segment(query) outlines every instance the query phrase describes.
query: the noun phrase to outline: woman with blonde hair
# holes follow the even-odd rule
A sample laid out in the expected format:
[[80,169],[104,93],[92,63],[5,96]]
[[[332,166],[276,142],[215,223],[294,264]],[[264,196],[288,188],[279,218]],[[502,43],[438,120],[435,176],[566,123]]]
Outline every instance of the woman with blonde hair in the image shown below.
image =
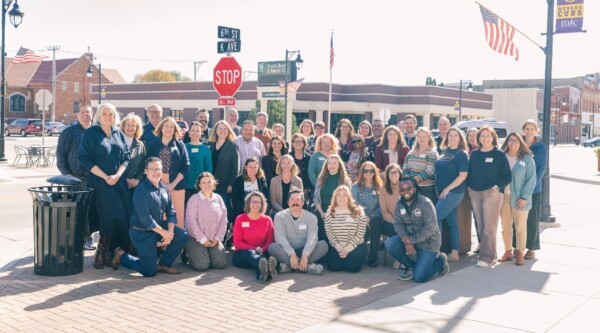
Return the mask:
[[364,243],[364,237],[367,225],[367,218],[362,207],[355,202],[352,197],[350,188],[344,184],[336,188],[333,194],[331,205],[327,211],[325,219],[325,230],[330,247],[327,254],[327,259],[328,269],[332,271],[343,271],[354,273],[360,271],[367,255],[367,249]]
[[404,176],[412,177],[417,183],[419,190],[419,194],[423,195],[431,200],[435,206],[437,202],[437,196],[435,186],[435,164],[439,157],[434,140],[429,129],[423,127],[417,128],[416,140],[412,149],[406,157],[402,168]]
[[319,239],[322,240],[326,239],[325,231],[323,223],[326,216],[326,213],[332,201],[333,192],[341,185],[346,185],[349,189],[352,185],[343,162],[340,156],[336,154],[332,154],[327,160],[327,163],[324,165],[316,182],[313,200],[317,214],[319,225]]
[[298,133],[304,136],[306,140],[315,135],[314,126],[312,120],[308,119],[304,119],[300,124],[300,125],[298,129]]
[[303,190],[303,181],[297,176],[298,170],[293,158],[291,155],[283,155],[279,160],[276,170],[277,174],[270,182],[270,200],[272,208],[272,218],[275,214],[288,208],[288,198],[290,190],[295,189]]
[[370,241],[369,262],[369,267],[376,267],[377,265],[379,246],[381,236],[382,220],[381,210],[379,204],[379,192],[383,186],[383,182],[379,175],[379,170],[373,162],[367,161],[361,165],[356,183],[352,185],[351,191],[353,200],[362,207],[365,213],[370,231],[369,236]]
[[231,195],[233,183],[238,174],[240,159],[237,145],[233,142],[236,137],[232,129],[227,121],[221,120],[216,123],[209,139],[212,162],[212,167],[213,173],[217,181],[216,193],[220,195],[224,202],[227,209],[229,223],[233,223],[235,217],[231,203]]
[[99,106],[92,125],[84,132],[79,149],[78,160],[87,170],[88,186],[95,189],[94,198],[99,220],[99,229],[100,237],[94,258],[93,268],[102,269],[111,262],[109,258],[117,247],[129,249],[130,241],[128,232],[131,212],[131,199],[126,180],[123,175],[130,160],[130,155],[125,134],[118,127],[120,120],[115,106],[109,103],[104,103]]
[[362,136],[364,140],[372,135],[372,127],[369,121],[367,120],[363,120],[359,125],[358,130],[358,134]]
[[124,175],[129,189],[132,194],[134,189],[144,177],[144,173],[145,149],[144,144],[140,139],[143,133],[143,125],[140,117],[133,113],[130,113],[122,119],[119,126],[121,130],[125,135],[126,142],[130,152],[130,160],[125,171]]
[[173,117],[165,117],[157,126],[154,132],[158,139],[150,143],[147,149],[147,157],[157,157],[162,161],[163,169],[163,175],[161,181],[166,185],[170,192],[177,219],[177,227],[184,229],[185,193],[185,182],[183,181],[190,168],[190,162],[187,150],[184,143],[179,139],[181,136],[181,129]]
[[315,153],[311,157],[309,161],[308,174],[309,179],[312,185],[315,186],[318,177],[321,172],[323,166],[328,158],[333,154],[337,154],[338,148],[337,141],[333,135],[327,133],[318,137],[316,142]]

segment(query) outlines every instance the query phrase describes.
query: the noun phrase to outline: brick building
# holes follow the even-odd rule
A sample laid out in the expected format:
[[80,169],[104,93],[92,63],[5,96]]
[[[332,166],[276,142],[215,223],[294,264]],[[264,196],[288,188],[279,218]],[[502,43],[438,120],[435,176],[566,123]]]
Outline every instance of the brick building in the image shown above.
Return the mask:
[[[35,102],[35,94],[42,89],[52,92],[52,60],[36,63],[14,64],[11,58],[6,58],[6,71],[7,89],[5,105],[5,117],[7,121],[17,118],[42,118],[42,113]],[[93,57],[91,54],[84,54],[78,58],[56,59],[56,94],[53,99],[56,103],[54,121],[69,122],[74,120],[80,104],[90,103],[90,82],[98,83],[98,70],[91,61]],[[88,78],[86,73],[90,64],[93,72],[92,78]],[[52,120],[52,105],[46,114],[46,119]],[[113,83],[103,74],[102,79],[103,84]]]

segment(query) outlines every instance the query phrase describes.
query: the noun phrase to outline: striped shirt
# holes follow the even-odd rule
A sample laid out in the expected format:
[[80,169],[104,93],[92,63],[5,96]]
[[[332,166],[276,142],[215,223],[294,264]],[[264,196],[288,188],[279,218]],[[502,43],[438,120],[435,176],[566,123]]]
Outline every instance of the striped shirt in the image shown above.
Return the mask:
[[240,174],[243,171],[246,160],[251,157],[256,157],[260,161],[262,156],[266,155],[265,149],[263,144],[260,140],[253,136],[250,141],[246,141],[242,136],[238,136],[234,141],[234,142],[238,148],[240,157],[239,170]]
[[363,243],[367,224],[364,212],[355,218],[352,217],[349,210],[344,210],[337,208],[333,217],[328,210],[325,220],[324,225],[327,237],[331,246],[337,250],[346,249],[349,253],[359,245]]
[[419,186],[435,185],[435,163],[439,157],[438,153],[434,148],[419,152],[413,149],[409,153],[406,157],[402,169],[402,175],[410,177],[416,180]]

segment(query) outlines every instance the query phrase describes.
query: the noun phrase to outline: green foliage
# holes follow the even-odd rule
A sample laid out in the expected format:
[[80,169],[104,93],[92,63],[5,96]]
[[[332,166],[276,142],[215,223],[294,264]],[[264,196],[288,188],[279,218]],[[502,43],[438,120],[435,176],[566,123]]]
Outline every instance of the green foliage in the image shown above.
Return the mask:
[[[273,123],[281,123],[285,125],[284,118],[285,104],[283,100],[268,100],[267,109],[267,114],[269,115],[268,128],[272,128]],[[261,106],[261,101],[257,99],[255,103],[255,107],[251,111],[248,118],[255,121],[257,113],[260,112]],[[294,115],[292,115],[292,133],[296,133],[298,130],[298,124],[296,123],[296,119]]]
[[133,80],[134,83],[153,82],[171,82],[186,81],[190,81],[190,78],[182,75],[179,71],[166,71],[158,69],[154,69],[142,74],[136,74]]

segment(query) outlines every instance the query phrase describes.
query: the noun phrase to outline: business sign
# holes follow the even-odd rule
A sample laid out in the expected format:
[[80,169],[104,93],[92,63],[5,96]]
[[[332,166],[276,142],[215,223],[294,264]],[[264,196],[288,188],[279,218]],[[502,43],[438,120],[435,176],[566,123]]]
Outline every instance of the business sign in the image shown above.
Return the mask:
[[[258,86],[279,86],[279,81],[285,81],[285,77],[286,71],[285,69],[286,65],[286,61],[271,61],[267,62],[258,62],[258,70],[257,74],[258,78]],[[296,81],[297,75],[297,71],[296,66],[294,61],[288,61],[288,82]]]
[[565,33],[582,32],[582,28],[584,13],[584,0],[557,0],[556,18],[555,33]]

